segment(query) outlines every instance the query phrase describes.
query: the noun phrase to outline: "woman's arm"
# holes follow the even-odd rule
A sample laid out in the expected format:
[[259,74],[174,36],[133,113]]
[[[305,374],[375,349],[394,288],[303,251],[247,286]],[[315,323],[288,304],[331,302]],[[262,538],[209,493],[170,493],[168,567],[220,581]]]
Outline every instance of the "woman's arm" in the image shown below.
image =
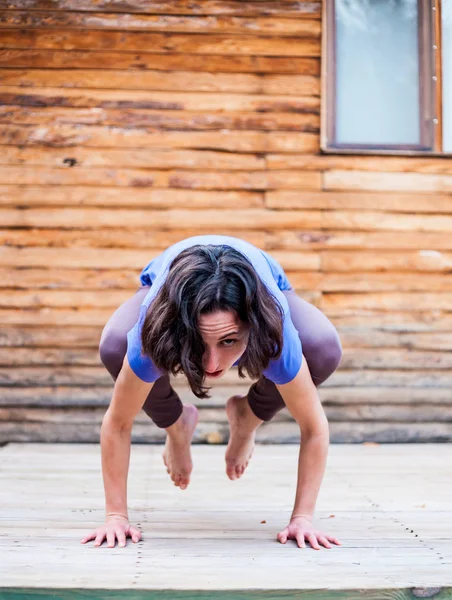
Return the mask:
[[127,516],[127,479],[130,456],[131,433],[134,419],[142,407],[154,383],[147,383],[138,378],[132,370],[128,362],[126,354],[122,368],[115,383],[112,399],[103,420],[101,430],[101,444],[102,466],[106,504],[106,513],[117,513]]
[[82,544],[94,538],[94,545],[100,546],[106,536],[109,547],[114,547],[116,537],[120,546],[125,546],[126,536],[130,535],[135,542],[140,540],[141,535],[139,530],[129,525],[127,503],[127,480],[130,456],[131,431],[134,419],[142,407],[153,385],[138,378],[132,370],[128,362],[126,354],[122,368],[115,383],[111,403],[105,414],[101,428],[101,445],[102,467],[106,506],[106,523],[81,540]]
[[327,458],[329,442],[329,428],[327,419],[319,398],[317,390],[312,380],[306,360],[303,355],[302,365],[299,372],[291,382],[276,386],[290,412],[300,427],[301,441],[299,459],[297,491],[293,515],[307,515],[312,517],[315,509],[315,504],[323,477]]
[[337,539],[320,532],[315,532],[311,526],[317,498],[325,470],[329,444],[329,428],[327,419],[316,388],[312,380],[306,360],[303,355],[302,367],[293,380],[286,384],[276,386],[290,412],[300,427],[301,441],[299,455],[296,497],[290,525],[280,533],[278,539],[284,543],[290,537],[296,539],[300,547],[304,547],[304,534],[314,548],[319,549],[316,537],[327,547],[331,547],[328,540],[339,543]]

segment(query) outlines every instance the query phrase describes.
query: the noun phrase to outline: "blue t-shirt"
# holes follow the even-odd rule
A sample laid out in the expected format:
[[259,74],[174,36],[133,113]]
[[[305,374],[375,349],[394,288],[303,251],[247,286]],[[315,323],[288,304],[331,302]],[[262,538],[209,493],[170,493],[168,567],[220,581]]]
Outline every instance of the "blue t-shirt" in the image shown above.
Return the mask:
[[[194,245],[201,244],[228,245],[240,252],[248,258],[261,280],[278,300],[284,310],[283,335],[283,346],[280,358],[271,360],[267,368],[262,371],[265,377],[278,384],[288,383],[297,375],[302,363],[302,347],[300,338],[291,319],[287,299],[281,290],[289,290],[291,286],[282,268],[275,259],[262,250],[251,244],[235,237],[219,235],[202,235],[184,239],[169,247],[161,254],[145,266],[140,275],[141,284],[151,286],[140,307],[140,312],[137,322],[127,335],[127,358],[132,369],[139,378],[147,382],[153,382],[165,374],[155,366],[151,358],[142,352],[141,337],[141,329],[149,307],[165,280],[172,260],[183,250]],[[239,364],[237,359],[234,365]]]

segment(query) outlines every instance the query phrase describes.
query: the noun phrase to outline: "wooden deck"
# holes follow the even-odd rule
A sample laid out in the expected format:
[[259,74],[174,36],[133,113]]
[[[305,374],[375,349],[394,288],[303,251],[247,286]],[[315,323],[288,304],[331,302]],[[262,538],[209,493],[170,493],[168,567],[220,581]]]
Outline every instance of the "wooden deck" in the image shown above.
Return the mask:
[[286,525],[293,503],[298,445],[259,445],[243,479],[231,482],[224,473],[224,446],[193,446],[195,468],[189,489],[182,491],[172,485],[161,460],[162,446],[133,445],[129,481],[130,518],[142,528],[144,540],[121,549],[79,544],[80,538],[103,520],[103,490],[100,469],[99,445],[43,445],[11,444],[0,449],[1,465],[0,599],[48,598],[199,598],[236,599],[247,598],[372,599],[433,597],[437,600],[452,598],[452,444],[372,445],[331,445],[327,469],[317,506],[317,524],[340,539],[343,546],[316,551],[309,547],[300,550],[292,540],[285,545],[276,542],[276,534]]

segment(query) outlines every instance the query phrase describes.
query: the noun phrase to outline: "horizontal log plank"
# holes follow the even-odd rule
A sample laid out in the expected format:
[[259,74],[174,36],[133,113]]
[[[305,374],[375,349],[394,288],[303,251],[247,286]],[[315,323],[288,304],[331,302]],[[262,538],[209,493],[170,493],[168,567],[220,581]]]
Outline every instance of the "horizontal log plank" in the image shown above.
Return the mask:
[[106,324],[112,313],[111,309],[84,309],[83,311],[58,309],[42,308],[44,309],[35,309],[19,311],[11,309],[0,309],[0,314],[2,326],[10,325],[41,326],[59,326],[102,327]]
[[335,192],[300,193],[299,191],[278,191],[266,193],[266,205],[273,209],[301,209],[348,210],[352,209],[357,210],[385,211],[411,213],[421,212],[432,213],[452,213],[452,195],[412,194],[383,193]]
[[206,209],[202,210],[132,210],[118,210],[87,208],[80,209],[72,208],[24,209],[0,208],[0,221],[4,227],[55,227],[91,229],[126,226],[127,228],[142,227],[144,222],[151,229],[171,228],[179,230],[183,227],[192,231],[196,228],[211,233],[216,227],[218,223],[233,230],[241,230],[245,228],[262,230],[267,228],[282,229],[297,226],[319,228],[322,215],[320,211],[300,211],[296,213],[280,211],[275,212],[263,209],[223,210]]
[[384,311],[414,311],[427,310],[433,307],[438,310],[452,311],[452,293],[448,292],[422,293],[412,291],[404,293],[397,292],[361,293],[357,294],[349,293],[333,293],[323,294],[319,307],[324,310],[359,308],[364,309],[372,309]]
[[[19,326],[8,326],[4,325],[0,331],[0,347],[26,347],[30,348],[43,347],[74,348],[98,348],[103,325],[90,327],[76,326],[59,327]],[[449,332],[415,332],[411,333],[383,331],[358,326],[354,327],[338,326],[337,328],[343,347],[347,349],[347,355],[351,348],[378,348],[393,348],[415,350],[440,351],[452,351],[452,337]],[[345,355],[342,360],[346,360]]]
[[[66,366],[42,367],[36,366],[16,368],[0,368],[0,387],[16,386],[20,387],[45,386],[72,386],[83,387],[98,386],[113,389],[114,381],[110,374],[103,365],[95,366]],[[249,385],[255,380],[248,378],[240,380],[238,376],[238,372],[235,367],[222,377],[222,386]],[[186,387],[186,378],[180,374],[175,377],[171,375],[170,380],[176,384],[182,382]]]
[[[410,273],[390,272],[375,273],[359,272],[343,274],[285,270],[289,280],[299,294],[309,291],[338,292],[365,292],[388,291],[400,292],[417,291],[441,292],[452,291],[452,277],[447,273],[440,278],[435,274],[424,274],[421,278]],[[70,272],[62,268],[28,267],[20,266],[16,268],[0,268],[0,286],[19,289],[58,289],[77,290],[128,289],[132,292],[139,284],[138,278],[141,268],[137,267],[128,271],[111,269],[105,270],[71,268]],[[106,235],[97,244],[80,242],[80,246],[100,247],[112,247]],[[0,239],[6,239],[9,246],[20,245],[20,236],[0,235]],[[60,236],[54,239],[50,238],[48,246],[69,247],[71,243],[59,243]],[[155,248],[155,244],[144,242],[135,246]],[[118,247],[134,246],[130,244],[118,244]],[[125,240],[126,236],[121,236],[121,241]],[[260,245],[258,237],[255,244]],[[38,245],[31,239],[33,246]],[[40,244],[45,247],[45,243]]]
[[356,309],[353,315],[336,315],[334,318],[334,325],[342,330],[340,331],[354,330],[358,327],[368,331],[369,335],[375,330],[380,331],[407,333],[452,332],[452,314],[442,311],[437,310],[433,307],[430,311],[400,312],[395,311],[389,312]]
[[[98,69],[18,69],[10,68],[0,70],[0,86],[71,88],[111,89],[186,92],[233,93],[287,95],[320,95],[320,78],[312,75],[281,75],[269,74],[263,75],[239,73],[221,73],[185,71],[140,70],[109,70],[105,72]],[[0,16],[0,32],[1,30],[1,14]]]
[[[54,196],[70,192],[60,189],[60,185],[81,188],[88,192],[86,188],[93,187],[92,192],[102,193],[101,187],[131,187],[130,193],[133,194],[136,188],[157,188],[215,190],[265,190],[275,188],[299,189],[301,194],[303,190],[319,190],[321,186],[321,174],[316,172],[276,171],[270,172],[262,170],[232,170],[210,171],[165,170],[106,168],[92,168],[81,165],[74,159],[63,159],[64,168],[51,168],[25,165],[19,166],[0,166],[0,183],[15,185],[15,188],[2,188],[4,195],[9,196],[16,194],[15,198],[21,199],[31,193],[26,185],[48,186],[46,189],[54,189]],[[74,160],[77,169],[71,169]]]
[[179,15],[174,16],[167,14],[163,16],[155,15],[96,12],[68,11],[7,11],[0,12],[0,29],[24,28],[28,29],[65,29],[106,31],[119,30],[127,32],[136,31],[197,34],[202,33],[208,35],[223,34],[292,36],[320,38],[321,24],[318,19],[302,19],[286,18],[278,14],[270,16],[255,15],[252,19],[242,17],[217,14],[215,16]]
[[451,369],[452,365],[452,353],[437,351],[428,352],[402,348],[390,349],[382,347],[377,350],[364,348],[349,348],[343,345],[344,353],[340,365],[341,369],[399,369],[420,370],[427,369]]
[[[452,423],[452,407],[448,405],[429,405],[412,406],[402,405],[384,405],[370,406],[355,405],[336,407],[324,406],[325,412],[330,424],[334,422],[349,422],[355,424],[361,421],[372,422],[385,421],[389,423],[408,422],[417,423]],[[33,423],[66,424],[69,420],[72,425],[84,426],[92,423],[100,426],[106,409],[101,407],[42,408],[20,407],[0,407],[0,423],[18,422],[24,424]],[[222,407],[216,409],[200,407],[199,412],[199,421],[203,423],[214,423],[224,425],[229,428],[227,417],[225,411]],[[293,417],[288,413],[284,412],[283,414],[279,413],[272,421],[281,423],[293,421]],[[150,418],[141,410],[135,420],[134,425],[148,424]]]
[[[0,367],[14,367],[47,365],[60,366],[64,365],[73,366],[97,366],[102,365],[97,348],[65,348],[61,347],[43,348],[32,348],[28,347],[12,348],[4,348],[0,347]],[[93,342],[99,342],[99,338],[93,337]]]
[[[144,248],[151,248],[162,251],[183,239],[197,235],[197,229],[185,230],[173,229],[169,231],[164,231],[144,229],[122,230],[98,229],[94,230],[57,230],[56,229],[21,229],[0,229],[0,244],[8,246],[31,247],[67,247],[72,248],[76,247],[93,248],[129,248],[133,249]],[[215,233],[237,237],[264,249],[265,245],[265,231],[233,230],[225,228],[216,228]],[[49,280],[51,277],[51,267],[49,267]],[[78,276],[84,276],[82,271]],[[0,276],[0,285],[3,283]],[[121,278],[118,283],[121,287]],[[27,271],[21,271],[26,275]],[[116,275],[112,273],[112,278]]]
[[[367,405],[371,406],[396,404],[407,408],[413,406],[445,405],[450,407],[452,399],[449,390],[442,388],[418,389],[414,388],[406,389],[398,387],[391,388],[353,387],[325,388],[321,386],[318,391],[322,404],[340,408],[343,405]],[[0,399],[0,406],[7,407],[42,407],[46,408],[57,407],[107,407],[111,401],[112,389],[98,386],[80,387],[53,386],[55,387],[3,387]],[[224,408],[227,398],[234,394],[246,394],[249,386],[243,385],[216,387],[211,390],[211,398],[201,400],[195,397],[189,388],[181,383],[173,386],[184,403],[190,402],[201,408]],[[283,411],[287,416],[287,408]]]
[[77,90],[45,87],[35,90],[27,90],[18,86],[1,86],[0,91],[0,102],[6,105],[40,107],[58,107],[124,109],[141,109],[183,111],[252,111],[269,113],[273,112],[308,113],[319,114],[320,106],[319,97],[303,96],[295,96],[280,94],[271,95],[253,94],[209,94],[198,92],[173,92],[169,97],[167,92],[159,91],[124,90],[93,90],[89,89]]
[[369,329],[356,327],[356,329],[338,326],[337,328],[343,348],[362,348],[371,347],[375,349],[379,352],[381,348],[389,348],[426,350],[450,352],[452,349],[452,337],[449,332],[421,333],[417,332],[411,334],[403,333],[372,330],[370,335]]
[[[322,384],[326,388],[334,387],[335,388],[356,386],[369,387],[443,388],[450,388],[452,384],[452,373],[446,369],[442,370],[434,369],[420,370],[408,369],[404,370],[368,369],[358,371],[339,369]],[[66,366],[58,367],[40,367],[0,368],[0,386],[4,387],[17,386],[29,387],[36,386],[90,386],[94,385],[106,387],[112,385],[113,381],[110,375],[103,366]],[[247,378],[240,381],[235,371],[226,373],[222,380],[222,385],[250,385],[253,380]]]
[[[31,206],[108,206],[115,209],[124,206],[154,208],[161,209],[182,207],[187,208],[258,208],[264,205],[263,194],[258,192],[242,191],[217,191],[195,190],[165,189],[151,189],[133,188],[126,192],[121,188],[72,187],[60,188],[47,186],[27,187],[18,187],[0,186],[0,206],[14,205]],[[315,183],[313,178],[311,185]]]
[[[375,248],[387,250],[417,250],[421,249],[452,250],[452,237],[445,232],[349,232],[329,230],[318,231],[314,229],[293,231],[289,230],[278,231],[238,230],[215,226],[215,233],[241,238],[271,253],[278,250],[292,252],[334,249],[341,250],[353,249],[368,250]],[[143,247],[165,248],[174,243],[192,235],[197,235],[197,231],[175,229],[163,232],[144,229],[118,229],[114,231],[100,228],[93,231],[84,229],[60,230],[41,228],[24,230],[0,229],[0,243],[11,246],[108,247],[138,248]],[[355,274],[324,274],[313,281],[327,291],[354,290],[391,289],[400,281],[401,289],[432,289],[445,290],[450,289],[450,276],[446,274],[439,279],[432,275],[424,275],[422,282],[414,275],[407,273],[389,274],[368,272],[364,281]],[[23,188],[22,192],[16,197],[17,203],[23,205],[29,202],[29,189]],[[298,278],[306,275],[291,272],[298,285],[302,288],[304,280]],[[46,187],[50,198],[54,195],[58,199],[58,191],[51,187]],[[0,191],[10,194],[18,192],[18,188],[8,189],[4,186]],[[67,199],[73,198],[72,194],[68,194]],[[66,195],[66,190],[62,190],[62,194]],[[74,190],[77,198],[78,191]],[[103,192],[99,190],[101,198]]]
[[[319,115],[311,113],[299,113],[277,112],[258,113],[251,111],[231,111],[224,113],[213,110],[200,112],[194,111],[134,109],[123,109],[52,107],[9,106],[0,106],[0,123],[27,125],[95,125],[113,127],[147,127],[159,131],[213,131],[226,130],[273,131],[293,131],[319,134],[320,123]],[[192,73],[192,79],[198,79],[200,73]],[[275,82],[280,83],[280,79],[275,76]],[[289,80],[294,76],[287,76]],[[278,93],[282,92],[279,86]]]
[[85,348],[98,349],[102,328],[100,327],[67,327],[63,328],[57,327],[49,328],[4,326],[0,331],[0,347],[5,348],[15,348],[19,347],[28,348],[45,347],[72,348]]
[[321,3],[316,0],[304,0],[300,1],[284,0],[262,0],[245,3],[240,0],[205,0],[201,3],[194,3],[189,0],[122,0],[120,5],[106,1],[94,3],[90,0],[67,0],[62,4],[56,3],[52,0],[1,0],[0,8],[33,11],[37,10],[62,11],[74,10],[79,11],[102,11],[114,13],[130,13],[174,15],[226,15],[249,16],[276,15],[297,18],[320,18],[321,10]]
[[436,388],[449,387],[452,383],[452,378],[447,371],[435,370],[419,371],[411,369],[405,370],[388,370],[384,369],[376,370],[369,369],[357,371],[351,370],[340,369],[332,374],[322,385],[326,387],[340,387],[344,386],[348,387],[354,385],[375,387],[379,386],[384,387],[431,388]]
[[[12,266],[44,266],[51,263],[53,267],[64,266],[80,268],[85,267],[112,268],[129,267],[142,269],[151,260],[160,254],[160,250],[151,249],[141,250],[129,250],[113,248],[106,248],[100,253],[94,249],[84,248],[5,248],[0,255],[0,264]],[[273,256],[286,268],[291,268],[295,265],[298,269],[311,270],[318,270],[320,266],[320,258],[317,253],[301,252],[295,253],[274,252]]]
[[[324,228],[344,229],[392,230],[409,231],[452,231],[452,216],[437,214],[403,214],[395,212],[361,211],[323,211],[323,217],[322,224]],[[292,212],[297,215],[297,210]]]
[[[291,229],[295,227],[316,229],[324,227],[328,229],[343,229],[352,228],[368,230],[419,231],[452,231],[452,216],[420,215],[403,215],[395,213],[378,213],[350,211],[336,211],[326,212],[318,210],[306,211],[273,211],[268,209],[204,210],[180,210],[174,209],[158,211],[148,210],[112,210],[87,207],[82,209],[70,208],[66,210],[50,208],[44,210],[32,208],[28,209],[0,208],[0,221],[4,227],[78,227],[87,229],[99,227],[141,226],[144,220],[150,228],[164,227],[180,229],[184,227],[192,230],[196,228],[213,230],[218,222],[231,229]],[[412,252],[413,264],[420,265],[425,270],[449,267],[448,255],[435,250],[419,250],[419,258]],[[405,256],[410,257],[410,253],[399,252],[398,256],[402,258],[402,264],[396,263],[390,269],[405,270],[414,266],[405,262]],[[331,251],[331,255],[349,257],[354,253]],[[377,265],[381,257],[368,252]],[[325,270],[339,270],[327,263]],[[359,262],[361,256],[354,252],[355,262]],[[362,262],[361,269],[366,269],[366,263]],[[383,265],[388,261],[383,257]],[[140,151],[132,151],[131,155]]]
[[275,249],[288,250],[319,249],[318,250],[331,248],[342,249],[354,249],[358,250],[375,248],[376,249],[405,249],[418,250],[423,249],[448,250],[452,249],[452,236],[446,232],[400,231],[395,232],[377,231],[357,231],[353,228],[349,230],[320,230],[316,231],[310,229],[294,231],[267,231],[266,236],[266,249],[270,252]]
[[442,193],[452,193],[452,175],[423,173],[371,173],[356,171],[336,171],[332,170],[324,172],[323,187],[326,190],[348,190],[390,192],[400,192],[423,193],[427,192]]
[[[245,170],[264,170],[265,162],[263,158],[249,154],[193,150],[149,149],[124,150],[112,149],[104,149],[100,151],[78,147],[65,149],[53,148],[26,148],[22,149],[9,146],[4,146],[0,155],[0,164],[21,164],[51,166],[65,169],[83,166],[92,168],[113,166],[117,166],[147,169],[151,168],[164,169],[178,168],[182,169]],[[145,172],[143,181],[146,181]]]
[[[424,256],[419,253],[399,252],[401,253],[389,252],[376,256],[372,252],[363,253],[358,257],[352,252],[325,251],[321,252],[300,251],[296,252],[280,251],[272,251],[272,255],[286,271],[298,270],[359,271],[378,269],[384,271],[397,270],[411,270],[440,272],[450,270],[452,257],[445,253],[436,253]],[[0,253],[0,265],[17,266],[46,266],[51,260],[54,267],[65,266],[76,268],[116,268],[120,266],[134,268],[143,268],[149,261],[160,253],[155,250],[135,250],[107,248],[101,253],[89,248],[7,248]],[[252,211],[257,213],[256,217],[261,217],[257,211]],[[171,219],[163,222],[169,223]],[[281,221],[281,227],[285,222]]]
[[102,290],[84,291],[72,290],[68,291],[56,290],[4,290],[0,296],[0,308],[10,308],[15,307],[19,309],[38,308],[50,307],[55,308],[106,308],[117,308],[124,302],[133,297],[139,286],[135,286],[134,290]]
[[[343,344],[344,352],[340,365],[340,369],[403,369],[420,371],[434,369],[443,370],[450,370],[452,366],[452,354],[441,351],[426,351],[401,348],[394,349],[381,347],[377,351],[373,348],[349,348]],[[0,347],[0,367],[25,367],[37,365],[47,366],[101,366],[98,348],[100,339],[96,336],[97,332],[93,329],[92,341],[89,348],[59,347],[53,342],[50,347]]]
[[[398,312],[394,311],[385,312],[372,310],[356,309],[349,311],[338,312],[334,310],[325,309],[324,313],[333,323],[337,327],[354,327],[358,325],[368,330],[370,336],[374,330],[396,331],[410,333],[419,332],[452,331],[452,314],[436,310],[433,306],[429,311]],[[111,310],[95,309],[86,308],[82,311],[63,309],[44,308],[46,309],[30,309],[26,311],[20,311],[9,309],[1,309],[0,314],[2,325],[70,326],[104,326],[111,314]]]
[[[358,176],[367,177],[374,180],[384,173],[380,181],[391,181],[391,174],[398,176],[408,173],[452,175],[452,164],[447,156],[440,157],[394,156],[335,155],[299,156],[295,155],[289,156],[273,154],[268,154],[267,159],[268,169],[287,169],[320,170],[325,171],[328,176],[337,180],[335,185],[339,186],[340,182],[345,182],[349,177],[352,183],[349,189],[354,189],[353,181],[360,181]],[[391,191],[406,192],[405,188]],[[416,192],[421,193],[426,190],[417,189]],[[329,175],[332,171],[339,174]],[[404,182],[409,178],[403,177]],[[368,191],[380,191],[371,189]]]
[[[355,423],[353,428],[346,422],[332,422],[330,428],[330,443],[367,443],[371,442],[384,443],[393,443],[448,442],[452,440],[452,423],[406,423],[368,422]],[[283,423],[270,421],[258,429],[256,436],[256,440],[261,443],[300,443],[299,425],[294,422]],[[76,431],[73,435],[77,435]]]
[[[316,290],[324,292],[364,292],[368,293],[377,292],[452,292],[452,273],[443,273],[440,278],[436,273],[423,273],[422,277],[408,272],[389,271],[378,273],[371,272],[333,273],[313,273],[285,271],[292,286],[301,294],[304,290]],[[357,297],[358,306],[360,304]]]
[[[368,442],[393,443],[448,442],[452,441],[452,425],[448,423],[403,423],[369,422],[355,423],[352,429],[348,423],[332,422],[330,429],[330,443],[364,443]],[[0,424],[0,443],[17,442],[32,442],[99,443],[100,426],[88,423],[82,427],[73,424],[69,423],[58,425],[52,423],[22,424],[17,422]],[[294,422],[281,423],[269,422],[259,427],[256,436],[257,443],[299,443],[300,439],[299,426]],[[227,443],[228,427],[209,423],[197,425],[193,440],[194,443],[212,443],[208,440],[215,440],[214,443]],[[145,425],[139,424],[133,428],[131,436],[132,443],[157,443],[164,444],[166,435],[165,431],[146,423]]]
[[107,289],[111,290],[124,289],[136,290],[140,286],[139,277],[142,268],[128,269],[81,269],[53,268],[33,268],[23,267],[13,268],[9,267],[0,268],[0,288],[13,288],[26,290],[30,288],[35,289],[89,289],[96,290]]
[[260,153],[276,149],[280,151],[309,153],[317,151],[319,147],[318,135],[309,133],[301,133],[283,132],[275,133],[248,131],[196,132],[157,132],[145,127],[135,129],[129,128],[111,128],[79,125],[37,126],[0,125],[0,144],[37,147],[68,148],[106,148],[205,149],[216,151]]
[[[149,70],[159,70],[165,72],[187,70],[198,72],[205,72],[207,67],[205,56],[201,55],[182,53],[158,54],[137,52],[96,50],[96,52],[71,50],[56,50],[25,48],[21,49],[0,49],[0,67],[10,68],[15,67],[55,69],[64,68],[70,69],[127,70],[138,70],[142,72]],[[250,56],[242,55],[230,56],[212,53],[209,57],[208,66],[209,72],[226,73],[263,73],[319,76],[320,72],[320,57],[298,57],[295,62],[292,57],[276,56]]]
[[[65,266],[69,268],[73,265],[77,268],[85,267],[92,268],[142,268],[152,259],[161,253],[149,250],[130,250],[110,248],[105,250],[101,253],[85,248],[26,248],[5,248],[0,255],[0,264],[14,267],[27,266],[43,266],[50,264],[54,267]],[[119,291],[119,296],[124,292]]]
[[34,30],[2,29],[2,47],[14,49],[24,48],[64,50],[87,50],[92,51],[110,49],[132,52],[173,53],[187,53],[207,55],[214,54],[231,56],[242,55],[308,57],[319,57],[321,49],[319,39],[315,37],[283,36],[270,35],[266,36],[215,34],[208,34],[158,33],[118,31],[93,31],[85,30],[77,31],[61,28],[50,31],[42,29]]
[[391,251],[376,253],[368,251],[359,253],[344,251],[325,251],[321,252],[322,261],[321,266],[322,270],[327,271],[347,272],[354,271],[369,271],[373,270],[384,271],[450,272],[452,268],[452,254],[433,250],[421,250],[417,252],[395,252]]

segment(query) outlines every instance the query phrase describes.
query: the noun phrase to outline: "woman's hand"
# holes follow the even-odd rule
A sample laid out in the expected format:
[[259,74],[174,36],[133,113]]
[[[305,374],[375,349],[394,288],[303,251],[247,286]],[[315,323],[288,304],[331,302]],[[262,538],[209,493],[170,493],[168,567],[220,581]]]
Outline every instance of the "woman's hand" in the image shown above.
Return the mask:
[[85,543],[90,540],[94,539],[94,546],[101,546],[106,537],[107,543],[107,547],[114,547],[117,538],[119,547],[123,547],[126,546],[126,538],[131,537],[134,543],[138,542],[141,538],[141,533],[139,529],[130,525],[127,517],[119,516],[107,516],[105,523],[83,538],[82,537],[81,543]]
[[310,542],[313,549],[319,550],[320,548],[319,543],[327,548],[331,548],[330,542],[341,546],[341,543],[338,539],[332,536],[315,529],[311,518],[302,516],[300,517],[292,517],[289,525],[277,535],[277,540],[284,544],[286,543],[287,539],[294,539],[300,548],[306,548],[305,538]]

